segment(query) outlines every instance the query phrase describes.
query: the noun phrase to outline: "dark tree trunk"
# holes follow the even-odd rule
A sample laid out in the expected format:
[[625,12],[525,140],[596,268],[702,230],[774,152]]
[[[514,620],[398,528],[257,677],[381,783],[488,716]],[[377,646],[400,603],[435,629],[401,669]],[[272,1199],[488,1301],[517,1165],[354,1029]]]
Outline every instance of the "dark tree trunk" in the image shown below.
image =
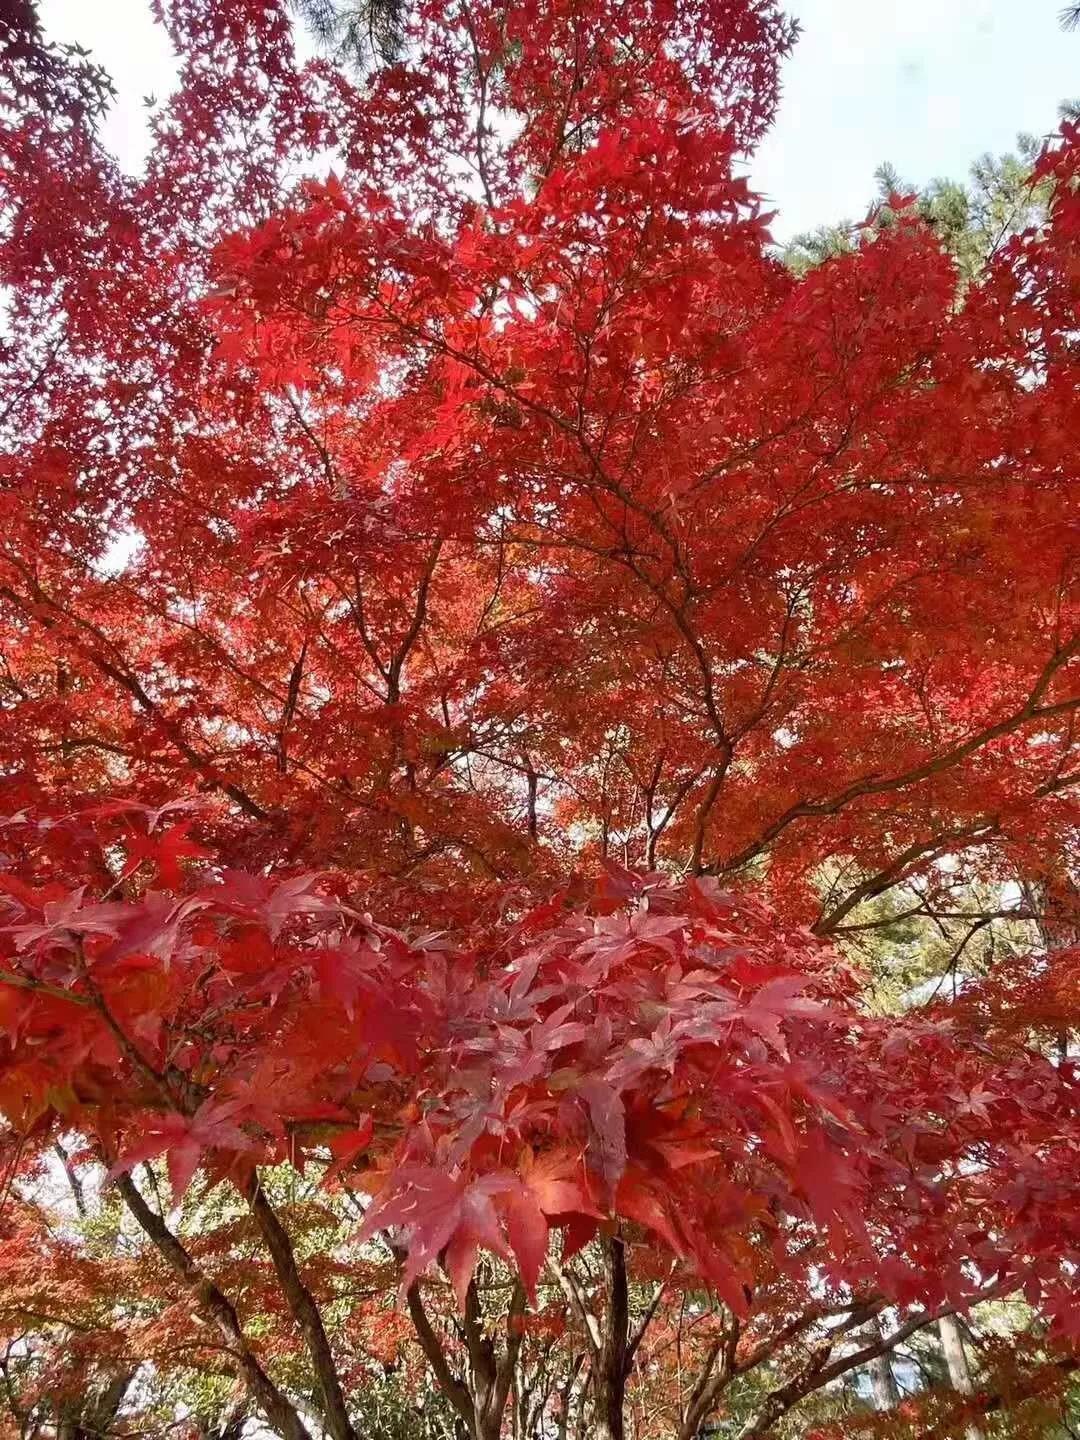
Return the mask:
[[593,1424],[589,1432],[599,1440],[625,1440],[625,1397],[629,1363],[629,1300],[624,1241],[618,1236],[612,1236],[605,1242],[604,1254],[608,1296],[608,1304],[602,1343],[592,1371]]

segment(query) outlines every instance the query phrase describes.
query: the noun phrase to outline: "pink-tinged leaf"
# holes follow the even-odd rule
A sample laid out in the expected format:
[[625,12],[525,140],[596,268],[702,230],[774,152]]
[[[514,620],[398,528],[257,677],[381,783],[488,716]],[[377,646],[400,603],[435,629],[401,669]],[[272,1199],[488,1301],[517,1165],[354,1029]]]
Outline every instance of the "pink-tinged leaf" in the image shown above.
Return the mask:
[[580,1022],[566,1021],[574,1008],[574,1003],[567,1003],[557,1009],[546,1019],[535,1024],[529,1031],[529,1038],[533,1049],[540,1051],[554,1051],[578,1042],[585,1038],[589,1032],[587,1027]]
[[778,1102],[764,1090],[759,1090],[754,1099],[764,1108],[774,1121],[783,1149],[784,1158],[790,1164],[794,1165],[797,1155],[797,1140],[795,1131],[790,1119]]
[[250,1138],[238,1127],[233,1118],[241,1102],[221,1102],[210,1098],[190,1118],[174,1112],[152,1116],[141,1140],[127,1148],[110,1171],[111,1177],[133,1168],[136,1164],[165,1155],[174,1201],[182,1199],[205,1152],[212,1149],[249,1153],[253,1147]]
[[445,1264],[462,1306],[480,1245],[506,1260],[512,1253],[501,1230],[491,1195],[507,1188],[508,1179],[496,1177],[473,1180],[461,1172],[455,1173],[424,1164],[399,1165],[367,1214],[358,1236],[360,1243],[383,1230],[400,1227],[407,1231],[407,1257],[401,1282],[404,1291],[445,1252]]
[[215,906],[264,924],[271,940],[276,939],[289,920],[303,914],[326,920],[339,916],[341,907],[335,900],[318,892],[315,888],[320,877],[316,874],[304,874],[285,880],[272,879],[239,871],[223,872],[222,883],[201,893]]
[[12,935],[20,952],[41,944],[73,949],[80,938],[108,936],[115,937],[130,914],[129,907],[122,904],[82,904],[84,890],[80,888],[61,900],[44,902],[40,920],[3,928]]
[[822,1226],[831,1228],[838,1219],[848,1232],[866,1243],[865,1227],[858,1208],[859,1180],[851,1159],[836,1146],[830,1144],[821,1131],[813,1130],[804,1139],[799,1150],[796,1174],[799,1185],[807,1196],[815,1219]]
[[563,1229],[561,1260],[565,1263],[592,1241],[599,1229],[599,1220],[588,1215],[573,1214]]
[[379,961],[379,955],[370,948],[347,942],[332,949],[321,949],[315,955],[314,966],[319,985],[320,996],[325,1000],[332,1000],[341,1005],[350,1019],[354,1016],[358,999],[368,978]]
[[454,1234],[447,1248],[446,1265],[460,1308],[464,1310],[468,1286],[474,1272],[478,1251],[481,1246],[504,1260],[511,1260],[511,1251],[501,1230],[491,1197],[482,1180],[468,1187],[462,1196]]
[[365,1115],[355,1127],[335,1132],[330,1138],[328,1144],[334,1160],[326,1172],[323,1183],[329,1185],[336,1181],[342,1173],[351,1167],[359,1155],[365,1152],[370,1144],[374,1131],[374,1123],[371,1115]]
[[589,1134],[587,1152],[590,1168],[600,1180],[605,1198],[610,1203],[626,1165],[626,1125],[625,1110],[621,1096],[607,1081],[597,1078],[588,1078],[579,1085],[578,1092],[587,1109]]
[[167,1170],[174,1203],[182,1199],[200,1162],[202,1151],[202,1146],[198,1137],[189,1133],[168,1148],[166,1154]]
[[137,1165],[156,1158],[167,1151],[171,1146],[185,1143],[190,1135],[186,1119],[178,1114],[167,1114],[156,1118],[149,1123],[141,1139],[127,1147],[108,1172],[108,1178],[112,1179],[121,1174],[130,1171]]
[[801,993],[810,982],[807,977],[787,976],[768,982],[757,991],[749,1002],[738,1005],[732,1012],[732,1016],[757,1034],[778,1053],[786,1059],[788,1055],[787,1044],[782,1025],[785,1020],[797,1018],[823,1020],[832,1018],[828,1007],[809,999],[801,998]]
[[524,1186],[516,1186],[505,1198],[502,1206],[505,1216],[508,1239],[516,1259],[520,1275],[530,1300],[534,1300],[537,1282],[547,1254],[549,1226],[533,1192]]
[[205,907],[207,902],[194,898],[177,901],[174,897],[151,891],[145,894],[137,906],[129,906],[127,916],[118,927],[117,938],[99,957],[102,962],[118,962],[132,955],[153,956],[165,962],[166,968],[180,945],[184,920]]

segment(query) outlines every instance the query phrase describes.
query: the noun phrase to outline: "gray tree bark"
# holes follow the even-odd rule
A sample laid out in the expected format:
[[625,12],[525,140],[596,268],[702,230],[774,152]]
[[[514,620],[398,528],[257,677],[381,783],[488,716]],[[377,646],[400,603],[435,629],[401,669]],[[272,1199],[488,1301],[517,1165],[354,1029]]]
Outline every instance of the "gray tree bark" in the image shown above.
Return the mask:
[[[975,1389],[968,1359],[957,1319],[951,1315],[940,1318],[938,1327],[943,1353],[951,1384],[958,1393],[965,1396],[973,1396]],[[970,1425],[966,1430],[967,1440],[984,1440],[983,1431],[976,1425]]]

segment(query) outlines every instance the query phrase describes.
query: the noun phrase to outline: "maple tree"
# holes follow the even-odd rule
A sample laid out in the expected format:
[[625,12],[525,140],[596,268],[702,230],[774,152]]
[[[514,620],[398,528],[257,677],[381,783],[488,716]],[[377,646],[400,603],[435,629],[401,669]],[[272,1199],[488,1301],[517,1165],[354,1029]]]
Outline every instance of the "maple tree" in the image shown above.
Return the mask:
[[[391,1400],[479,1440],[550,1425],[617,1440],[634,1402],[636,1433],[692,1439],[712,1414],[746,1396],[745,1436],[769,1434],[796,1405],[945,1316],[1019,1293],[1038,1320],[1031,1394],[1071,1373],[1078,1243],[1074,735],[1080,665],[1074,542],[1080,129],[1068,120],[1032,165],[1041,210],[965,279],[909,196],[890,195],[847,252],[797,277],[774,258],[760,201],[739,171],[770,122],[794,28],[765,0],[426,3],[390,12],[400,43],[362,76],[323,58],[297,63],[288,9],[276,0],[174,0],[156,7],[181,61],[177,92],[156,114],[145,173],[125,176],[96,138],[109,84],[87,56],[46,43],[30,0],[11,0],[0,16],[4,436],[0,587],[3,825],[0,1096],[9,1164],[0,1296],[10,1409],[24,1432],[175,1424],[176,1386],[196,1375],[225,1430],[257,1418],[285,1437],[357,1435],[361,1398],[407,1374]],[[1004,885],[1022,886],[1027,943],[979,980],[905,1017],[868,1014],[861,980],[834,948],[903,921],[916,934],[994,934],[1018,922]]]

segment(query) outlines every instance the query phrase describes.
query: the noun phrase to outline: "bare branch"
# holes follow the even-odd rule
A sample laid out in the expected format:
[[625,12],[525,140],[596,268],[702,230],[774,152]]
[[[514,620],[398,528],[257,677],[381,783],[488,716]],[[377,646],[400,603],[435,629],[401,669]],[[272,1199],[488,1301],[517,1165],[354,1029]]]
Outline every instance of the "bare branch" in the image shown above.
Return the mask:
[[285,1440],[311,1440],[311,1436],[295,1408],[269,1377],[257,1359],[244,1334],[234,1307],[225,1295],[199,1268],[186,1249],[145,1201],[128,1173],[117,1175],[116,1183],[129,1210],[162,1256],[187,1286],[200,1310],[212,1320],[222,1337],[252,1398],[262,1411],[271,1427]]

